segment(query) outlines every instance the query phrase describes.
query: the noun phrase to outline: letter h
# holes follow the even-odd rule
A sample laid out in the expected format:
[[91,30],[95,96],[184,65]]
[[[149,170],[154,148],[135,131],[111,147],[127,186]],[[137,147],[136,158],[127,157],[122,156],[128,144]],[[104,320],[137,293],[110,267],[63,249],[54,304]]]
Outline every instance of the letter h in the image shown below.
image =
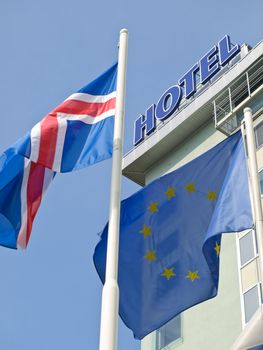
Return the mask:
[[145,115],[140,115],[136,120],[134,124],[134,145],[138,144],[144,139],[145,135],[148,135],[155,130],[156,126],[155,111],[155,104],[152,104],[146,111]]

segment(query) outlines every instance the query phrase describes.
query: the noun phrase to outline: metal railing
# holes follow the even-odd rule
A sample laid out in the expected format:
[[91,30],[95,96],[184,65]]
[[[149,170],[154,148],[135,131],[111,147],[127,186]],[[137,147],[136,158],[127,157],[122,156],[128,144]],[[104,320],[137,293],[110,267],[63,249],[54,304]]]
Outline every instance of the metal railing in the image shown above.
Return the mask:
[[215,124],[216,128],[225,134],[229,135],[239,127],[243,118],[242,109],[244,105],[251,107],[255,114],[263,105],[263,59],[262,57],[235,81],[213,101]]

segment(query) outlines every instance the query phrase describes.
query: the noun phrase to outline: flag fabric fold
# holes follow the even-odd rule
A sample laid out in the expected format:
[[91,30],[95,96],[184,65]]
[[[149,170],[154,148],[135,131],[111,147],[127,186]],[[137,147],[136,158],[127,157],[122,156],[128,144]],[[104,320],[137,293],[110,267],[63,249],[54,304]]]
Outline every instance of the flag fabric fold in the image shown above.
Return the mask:
[[94,164],[99,161],[112,157],[112,145],[116,95],[116,86],[117,64],[114,65],[92,82],[67,98],[64,102],[57,107],[32,128],[31,132],[13,146],[18,153],[36,163],[40,164],[57,172],[67,172],[79,169]]
[[114,65],[92,82],[69,97],[39,122],[28,133],[9,148],[0,156],[0,245],[15,249],[19,246],[23,248],[27,246],[30,236],[34,219],[44,195],[56,172],[67,172],[80,169],[112,157],[112,152],[116,91],[117,64]]
[[[236,232],[253,227],[248,185],[245,154],[241,134],[238,132],[202,155],[184,166],[154,181],[121,203],[119,265],[120,315],[127,326],[133,331],[135,338],[141,339],[152,331],[157,329],[174,317],[190,307],[215,296],[218,288],[221,234],[225,232]],[[106,249],[107,242],[107,224],[94,253],[94,264],[103,283],[105,279]]]

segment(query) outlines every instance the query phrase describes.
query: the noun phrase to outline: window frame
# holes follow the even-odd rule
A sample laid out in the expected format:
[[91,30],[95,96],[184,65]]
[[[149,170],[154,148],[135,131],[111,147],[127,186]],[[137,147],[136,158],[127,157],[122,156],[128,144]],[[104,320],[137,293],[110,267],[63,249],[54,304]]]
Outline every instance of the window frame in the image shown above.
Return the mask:
[[[251,229],[250,229],[240,237],[238,237],[239,241],[239,261],[240,271],[245,267],[256,259],[257,259],[258,255],[258,252],[256,239],[255,230]],[[253,257],[249,259],[244,263],[242,265],[241,260],[241,248],[240,241],[246,236],[250,233],[251,231],[253,246]]]
[[158,337],[162,328],[163,327],[168,323],[172,320],[169,321],[164,325],[155,331],[155,336],[154,349],[157,350],[164,350],[173,349],[175,345],[176,346],[182,344],[183,340],[183,319],[182,314],[180,314],[174,317],[180,317],[180,336],[176,339],[174,340],[170,343],[161,348],[159,348],[158,339]]
[[[236,236],[237,260],[238,270],[239,287],[241,310],[242,328],[244,329],[246,325],[249,321],[247,323],[246,319],[246,315],[245,310],[246,308],[244,295],[250,290],[257,286],[258,290],[258,306],[260,306],[261,302],[261,300],[263,297],[261,294],[261,282],[259,278],[259,272],[257,275],[257,282],[252,285],[248,288],[243,291],[242,280],[242,269],[254,261],[257,263],[259,256],[257,248],[256,234],[255,229],[249,229],[243,232],[243,234],[239,235]],[[252,231],[253,243],[254,257],[245,262],[242,266],[241,262],[240,240],[241,239],[248,234]]]
[[263,128],[263,120],[262,120],[258,122],[254,127],[255,140],[256,146],[256,150],[258,150],[262,148],[263,146],[263,142],[262,144],[258,146],[258,137],[256,131],[256,129],[260,127],[262,125]]
[[[261,168],[258,170],[258,174],[260,174],[262,172],[263,174],[263,168]],[[258,175],[260,189],[261,192],[260,180],[260,176]],[[259,193],[261,194],[261,199],[263,197],[263,193]],[[263,146],[262,144],[261,148]]]
[[245,311],[245,303],[244,299],[245,301],[244,295],[251,290],[256,287],[257,287],[258,297],[258,306],[260,306],[261,302],[261,282],[259,281],[247,289],[242,292],[243,297],[244,309],[244,321],[246,325],[250,320],[246,321],[245,316],[246,318]]

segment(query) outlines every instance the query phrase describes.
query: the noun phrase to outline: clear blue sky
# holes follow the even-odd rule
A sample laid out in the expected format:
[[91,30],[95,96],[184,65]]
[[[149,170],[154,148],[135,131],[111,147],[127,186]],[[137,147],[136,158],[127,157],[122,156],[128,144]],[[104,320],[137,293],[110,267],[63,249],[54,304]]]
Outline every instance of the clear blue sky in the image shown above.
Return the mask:
[[[244,1],[180,1],[176,0],[158,1],[120,1],[2,0],[0,4],[0,108],[1,112],[0,149],[2,151],[24,134],[48,112],[69,95],[90,81],[113,63],[117,57],[117,43],[120,28],[127,27],[130,33],[129,46],[125,138],[125,152],[132,148],[133,123],[138,114],[142,113],[149,105],[157,101],[163,91],[178,80],[194,63],[225,35],[229,34],[234,43],[247,42],[253,46],[263,38],[262,14],[263,10],[262,0]],[[30,242],[26,252],[8,250],[0,247],[0,350],[73,350],[98,350],[101,290],[102,286],[93,266],[92,257],[94,248],[98,240],[98,235],[107,220],[111,169],[111,160],[75,173],[57,176],[50,188],[36,218]],[[133,339],[132,333],[120,321],[119,336],[119,350],[139,350],[140,342]],[[123,183],[123,198],[136,191],[139,187],[124,178]]]

